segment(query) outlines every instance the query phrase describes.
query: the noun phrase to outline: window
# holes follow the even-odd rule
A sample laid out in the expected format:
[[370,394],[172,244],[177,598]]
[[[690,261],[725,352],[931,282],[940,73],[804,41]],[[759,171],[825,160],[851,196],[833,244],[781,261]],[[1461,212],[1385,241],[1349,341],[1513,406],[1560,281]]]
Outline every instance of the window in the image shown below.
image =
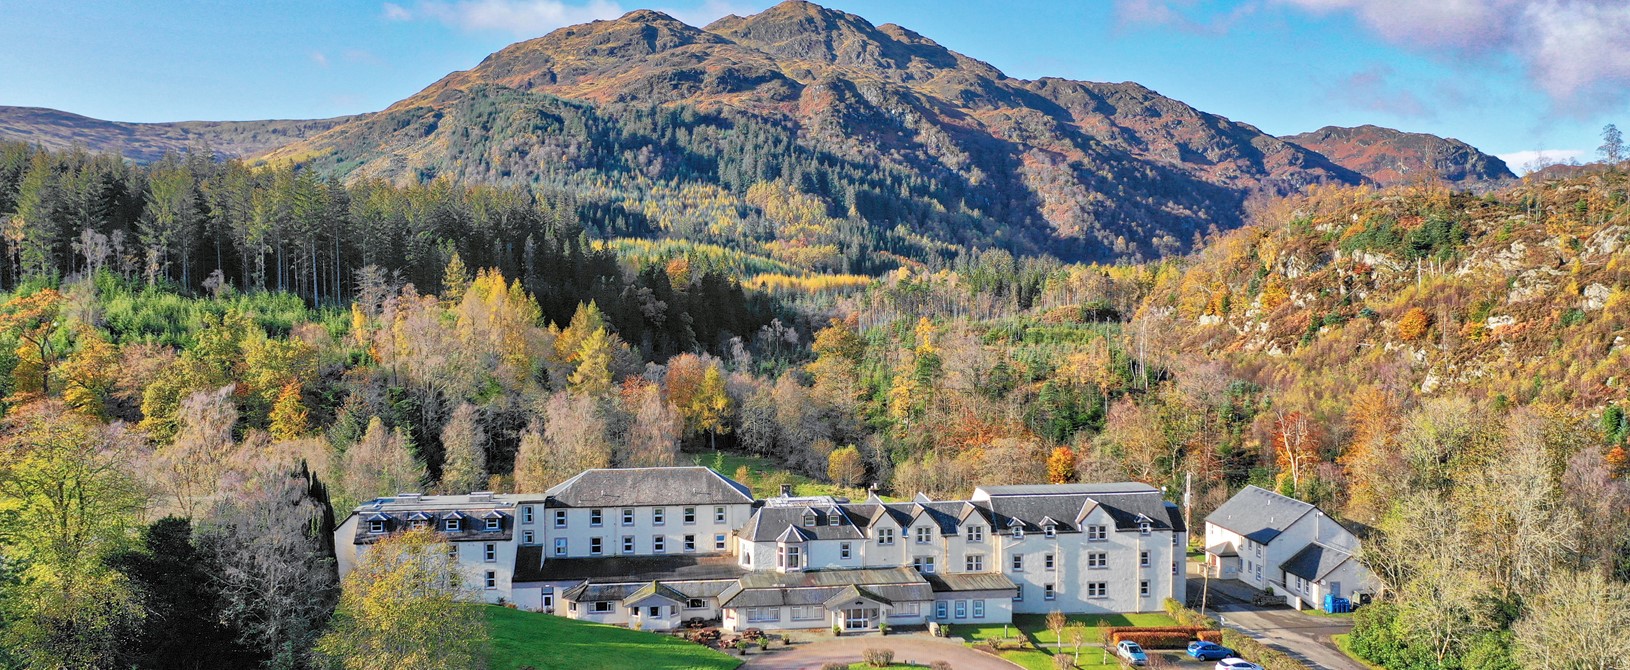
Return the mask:
[[714,508],[714,523],[726,523],[726,508],[722,506],[718,506]]
[[535,544],[535,535],[533,530],[524,530],[522,536],[522,544],[529,545]]
[[1150,567],[1150,551],[1144,550],[1140,552],[1140,567]]
[[456,517],[452,518],[448,518],[444,520],[444,530],[448,532],[459,532],[461,529],[461,519]]
[[615,612],[615,603],[608,601],[595,601],[593,608],[593,612],[602,614]]
[[685,507],[683,510],[683,523],[688,524],[692,524],[696,523],[696,507]]
[[983,572],[983,555],[972,554],[965,557],[965,571],[970,572]]
[[554,604],[554,591],[553,587],[545,587],[541,590],[542,604],[546,611],[552,612]]
[[554,554],[559,557],[567,556],[568,550],[568,543],[567,538],[555,538],[554,545]]
[[590,538],[590,555],[600,555],[603,553],[602,538],[598,537]]
[[424,520],[414,520],[412,523],[412,530],[420,530],[424,529],[428,527],[428,522]]
[[899,614],[905,616],[915,616],[920,614],[919,602],[910,602],[900,603],[898,611]]
[[777,567],[786,570],[795,570],[802,568],[802,547],[795,545],[778,545]]
[[1089,525],[1087,528],[1087,541],[1105,541],[1107,538],[1107,527],[1103,525]]
[[1103,598],[1107,597],[1107,582],[1088,582],[1086,585],[1087,598]]
[[955,603],[955,617],[958,619],[963,619],[967,617],[967,601],[963,600],[957,600]]
[[1023,558],[1023,554],[1013,554],[1011,557],[1011,571],[1016,572],[1023,572],[1024,568]]
[[1043,526],[1044,533],[1044,537],[1051,539],[1056,537],[1056,525],[1050,523]]
[[534,508],[529,505],[521,507],[522,521],[525,524],[530,524],[534,522]]
[[687,600],[685,607],[692,610],[699,609],[706,609],[707,605],[705,599],[696,598],[692,598]]
[[836,526],[841,525],[841,515],[834,509],[827,514],[827,525],[832,526]]
[[1022,540],[1024,536],[1024,531],[1022,525],[1014,525],[1011,530],[1011,535],[1014,540]]
[[501,517],[491,517],[486,519],[486,530],[491,531],[496,531],[501,529]]
[[626,527],[635,525],[635,511],[629,508],[621,509],[621,524]]
[[1151,534],[1152,527],[1149,522],[1146,521],[1139,524],[1139,529],[1140,535],[1147,536]]
[[983,542],[984,536],[984,528],[981,526],[968,526],[966,534],[966,541],[974,543]]
[[1054,554],[1050,553],[1046,553],[1044,556],[1044,569],[1048,571],[1055,571],[1055,561]]
[[807,621],[820,620],[824,618],[824,614],[823,607],[812,605],[805,606],[795,606],[791,608],[790,615],[790,619],[794,621]]
[[634,536],[622,536],[622,552],[625,554],[631,554],[636,553],[636,541]]
[[485,572],[484,585],[486,589],[495,589],[497,585],[496,571],[489,570]]
[[882,528],[877,530],[877,541],[880,546],[889,546],[894,544],[895,540],[895,533],[894,529],[886,528]]
[[684,535],[684,552],[696,552],[696,542],[695,535]]
[[918,556],[913,558],[913,567],[922,573],[935,573],[935,558],[932,556]]
[[554,524],[555,528],[567,528],[568,525],[567,520],[567,510],[556,510]]
[[722,551],[726,549],[726,534],[714,534],[714,549],[717,551]]
[[972,614],[973,618],[980,619],[984,618],[985,614],[985,601],[982,599],[977,599],[972,601]]
[[652,525],[665,525],[665,508],[658,507],[652,509]]
[[1054,584],[1044,584],[1044,600],[1052,601],[1056,599],[1056,593]]
[[385,521],[381,520],[373,520],[369,522],[369,532],[373,534],[380,534],[385,532]]
[[772,622],[779,621],[781,607],[766,607],[764,608],[747,608],[746,614],[748,622]]
[[448,557],[451,559],[458,560],[458,545],[454,543],[448,543]]
[[1146,597],[1150,595],[1150,582],[1147,580],[1141,580],[1140,583],[1140,596]]
[[661,618],[661,606],[652,606],[648,608],[648,616],[655,618]]
[[931,542],[932,534],[932,529],[928,526],[921,526],[916,528],[916,543],[921,544],[927,544]]
[[603,510],[599,509],[592,509],[590,512],[590,527],[601,527],[603,524]]
[[1024,601],[1025,584],[1016,584],[1015,594],[1013,600],[1017,602],[1020,602]]
[[654,553],[665,553],[666,549],[666,545],[665,536],[659,535],[652,536],[652,549]]
[[803,515],[802,524],[806,527],[812,527],[816,525],[816,514],[813,512],[807,512]]
[[1107,568],[1107,552],[1091,552],[1087,553],[1087,567],[1090,569],[1102,569]]
[[944,619],[948,618],[948,601],[937,601],[936,603],[935,614],[936,618],[940,619]]
[[496,548],[496,544],[492,543],[487,543],[484,545],[483,556],[483,562],[495,562],[497,553]]
[[852,556],[851,544],[847,542],[840,543],[840,560],[849,560]]

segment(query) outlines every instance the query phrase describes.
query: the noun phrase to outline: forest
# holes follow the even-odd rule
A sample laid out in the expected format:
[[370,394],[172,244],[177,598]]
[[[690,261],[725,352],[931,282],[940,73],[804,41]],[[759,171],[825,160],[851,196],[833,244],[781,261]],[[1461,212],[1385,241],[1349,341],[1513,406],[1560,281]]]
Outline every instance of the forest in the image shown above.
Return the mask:
[[[7,216],[0,310],[0,377],[5,397],[0,459],[0,667],[328,667],[358,616],[334,577],[331,528],[357,502],[402,491],[539,491],[587,467],[719,462],[717,454],[760,455],[780,469],[729,473],[760,489],[792,474],[892,496],[965,496],[975,484],[1135,480],[1165,487],[1174,501],[1192,472],[1196,520],[1248,483],[1317,503],[1366,536],[1366,557],[1392,595],[1359,615],[1354,648],[1391,668],[1530,668],[1553,635],[1623,636],[1630,565],[1630,423],[1624,385],[1630,177],[1618,169],[1475,196],[1424,183],[1388,189],[1327,188],[1255,206],[1251,223],[1192,256],[1142,264],[1072,264],[993,248],[864,268],[819,263],[720,237],[715,245],[665,237],[628,212],[539,189],[329,179],[304,170],[175,156],[141,167],[105,155],[0,147],[0,212]],[[819,227],[797,187],[764,181],[748,194],[777,225]]]

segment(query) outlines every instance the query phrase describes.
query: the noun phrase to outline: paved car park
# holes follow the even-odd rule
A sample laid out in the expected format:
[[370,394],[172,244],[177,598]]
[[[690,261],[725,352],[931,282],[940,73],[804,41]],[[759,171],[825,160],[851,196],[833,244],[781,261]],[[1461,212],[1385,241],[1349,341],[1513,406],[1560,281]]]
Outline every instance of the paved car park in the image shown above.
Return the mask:
[[[1251,599],[1254,590],[1240,582],[1212,579],[1209,586],[1207,613],[1221,618],[1226,626],[1240,631],[1314,668],[1329,670],[1367,670],[1364,666],[1350,659],[1335,646],[1331,636],[1351,632],[1352,617],[1323,617],[1297,611],[1287,606],[1265,607],[1252,604]],[[1188,593],[1200,594],[1205,584],[1196,571],[1197,564],[1190,562],[1189,567]]]

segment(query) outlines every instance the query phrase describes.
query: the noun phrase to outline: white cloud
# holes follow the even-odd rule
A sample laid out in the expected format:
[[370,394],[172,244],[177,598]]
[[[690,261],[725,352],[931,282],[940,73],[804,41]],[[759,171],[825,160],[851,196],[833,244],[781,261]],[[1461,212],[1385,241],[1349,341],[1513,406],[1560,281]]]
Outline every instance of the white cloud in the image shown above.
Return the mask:
[[326,54],[320,51],[314,51],[309,54],[310,60],[319,67],[325,68],[329,66],[329,60]]
[[1589,154],[1588,150],[1576,149],[1538,149],[1497,154],[1497,157],[1504,161],[1511,170],[1520,176],[1548,165],[1580,160]]
[[392,3],[384,3],[384,14],[387,19],[402,21],[413,20],[432,20],[464,30],[508,32],[518,37],[536,37],[561,27],[602,19],[613,19],[625,13],[619,4],[610,0],[590,0],[584,4],[572,4],[558,0],[420,0],[411,9]]

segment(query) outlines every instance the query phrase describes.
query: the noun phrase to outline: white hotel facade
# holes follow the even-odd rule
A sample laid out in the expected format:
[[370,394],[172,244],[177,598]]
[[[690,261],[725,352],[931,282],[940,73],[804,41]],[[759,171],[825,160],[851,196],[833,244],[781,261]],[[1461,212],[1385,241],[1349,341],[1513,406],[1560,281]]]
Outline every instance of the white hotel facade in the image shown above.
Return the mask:
[[1185,599],[1183,564],[1187,535],[1179,509],[1151,486],[1134,483],[1038,485],[979,487],[968,500],[885,503],[874,497],[861,504],[827,497],[754,498],[748,488],[704,466],[589,470],[540,494],[398,495],[361,504],[335,531],[341,576],[362,560],[371,544],[395,532],[422,526],[444,533],[470,588],[489,601],[581,619],[653,630],[669,630],[692,618],[719,619],[726,629],[840,628],[873,631],[881,624],[1006,623],[1016,613],[1112,613],[1161,611],[1163,598]]

